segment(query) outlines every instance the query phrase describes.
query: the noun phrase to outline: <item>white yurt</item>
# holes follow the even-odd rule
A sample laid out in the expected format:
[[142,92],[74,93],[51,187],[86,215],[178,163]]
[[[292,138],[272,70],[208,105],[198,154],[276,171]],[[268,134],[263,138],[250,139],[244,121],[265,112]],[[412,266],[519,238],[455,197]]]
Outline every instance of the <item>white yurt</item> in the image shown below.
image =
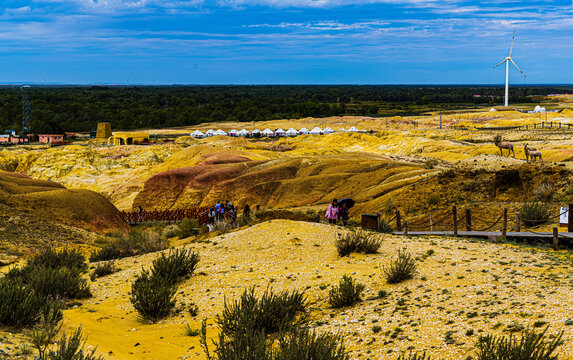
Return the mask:
[[276,130],[275,130],[274,134],[276,135],[274,136],[284,137],[286,134],[284,130],[280,128]]
[[286,136],[290,137],[294,137],[298,135],[298,131],[296,129],[292,128],[291,128],[287,130],[285,134],[286,134]]
[[216,131],[215,131],[214,135],[217,136],[226,136],[227,134],[226,132],[220,129]]
[[328,127],[324,129],[323,132],[325,134],[330,134],[334,133],[334,130],[332,128]]
[[340,128],[339,131],[343,132],[347,132],[346,131],[344,128]]
[[545,108],[538,105],[537,105],[534,110],[535,113],[544,112],[546,112],[546,109]]
[[491,108],[490,111],[490,112],[494,112],[497,110],[495,108]]
[[252,131],[251,135],[254,137],[260,137],[262,136],[262,132],[258,129],[256,129]]
[[269,137],[274,137],[274,131],[271,130],[267,128],[268,129],[263,130],[261,134],[264,136]]
[[228,132],[228,135],[233,137],[237,137],[238,135],[238,131],[236,129],[232,129],[232,130]]
[[[249,131],[245,129],[242,129],[238,132],[238,136],[246,137],[250,135]],[[260,134],[260,131],[259,132]]]
[[313,135],[321,135],[322,133],[322,129],[318,127],[316,127],[311,130],[310,131],[309,133]]
[[210,137],[215,136],[215,131],[211,129],[209,129],[205,134],[205,136]]
[[195,130],[194,132],[190,134],[191,137],[196,138],[201,138],[205,137],[205,134],[199,130]]
[[350,132],[359,132],[359,130],[355,127],[354,126],[352,127],[346,131]]
[[304,127],[302,128],[298,131],[299,136],[300,135],[306,135],[310,132],[309,131],[307,128]]

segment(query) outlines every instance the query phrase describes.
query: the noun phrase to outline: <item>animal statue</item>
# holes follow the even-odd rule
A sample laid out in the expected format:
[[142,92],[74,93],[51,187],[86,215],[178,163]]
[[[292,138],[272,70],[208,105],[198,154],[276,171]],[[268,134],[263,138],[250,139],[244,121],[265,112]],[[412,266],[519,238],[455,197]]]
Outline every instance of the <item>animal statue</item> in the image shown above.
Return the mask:
[[524,144],[524,149],[526,156],[527,161],[529,162],[530,157],[532,161],[534,158],[536,162],[538,159],[542,161],[542,152],[537,150],[536,148],[531,148],[526,144]]
[[507,157],[508,156],[509,158],[510,153],[513,153],[513,157],[515,157],[514,147],[513,143],[501,141],[501,137],[500,135],[496,135],[494,139],[494,143],[500,150],[501,156],[503,156],[503,149],[509,149]]

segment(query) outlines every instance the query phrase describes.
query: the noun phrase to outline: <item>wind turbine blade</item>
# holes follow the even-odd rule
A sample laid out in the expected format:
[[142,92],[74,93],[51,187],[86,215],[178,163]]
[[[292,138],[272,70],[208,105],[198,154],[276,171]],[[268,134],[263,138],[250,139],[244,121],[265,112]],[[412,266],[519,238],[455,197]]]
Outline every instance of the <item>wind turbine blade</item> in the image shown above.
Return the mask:
[[506,59],[504,60],[498,64],[493,67],[494,68],[499,67],[497,66],[501,65],[507,61],[509,60]]
[[514,32],[511,45],[509,55],[509,57],[511,57],[513,46],[514,45],[515,33],[516,32],[514,29]]
[[526,78],[526,76],[516,64],[512,59],[510,59],[511,63],[520,71],[522,75]]

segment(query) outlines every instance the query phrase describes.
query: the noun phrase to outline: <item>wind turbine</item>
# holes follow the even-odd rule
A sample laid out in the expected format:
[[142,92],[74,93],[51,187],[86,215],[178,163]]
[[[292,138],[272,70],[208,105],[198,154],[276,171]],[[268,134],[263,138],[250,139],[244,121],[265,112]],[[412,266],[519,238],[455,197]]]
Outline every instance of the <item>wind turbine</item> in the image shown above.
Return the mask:
[[504,106],[508,108],[509,88],[509,62],[510,62],[520,71],[522,75],[526,78],[526,76],[516,64],[513,60],[511,56],[515,37],[515,29],[514,32],[511,45],[510,50],[508,57],[504,58],[506,59],[495,66],[492,68],[495,68],[504,63],[506,63],[506,71],[505,92],[505,99]]

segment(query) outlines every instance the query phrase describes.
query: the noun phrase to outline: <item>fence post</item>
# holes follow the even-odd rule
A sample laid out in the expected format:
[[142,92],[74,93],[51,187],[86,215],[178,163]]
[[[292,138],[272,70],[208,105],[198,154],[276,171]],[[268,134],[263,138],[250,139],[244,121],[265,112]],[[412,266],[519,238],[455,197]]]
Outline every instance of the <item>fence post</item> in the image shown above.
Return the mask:
[[401,221],[400,212],[398,209],[396,212],[396,221],[397,231],[401,231],[402,229]]
[[521,223],[520,212],[516,212],[516,231],[519,232],[520,232],[520,227]]
[[573,204],[569,204],[568,210],[567,215],[568,213],[568,232],[573,232],[573,216],[571,216],[572,206]]
[[380,232],[381,225],[380,222],[380,214],[381,213],[377,212],[377,231]]
[[507,229],[507,213],[508,209],[504,207],[503,212],[503,219],[502,236],[502,240],[505,241],[506,241]]
[[403,230],[404,235],[408,235],[408,228],[407,221],[404,221],[404,225]]
[[558,251],[559,250],[558,239],[558,229],[557,227],[553,227],[553,249],[554,251]]
[[432,214],[429,215],[430,221],[430,229],[433,233],[434,229],[433,218]]
[[471,210],[472,209],[468,208],[466,210],[466,230],[468,231],[472,231],[471,214]]
[[454,236],[457,236],[458,234],[457,217],[457,209],[456,205],[453,205],[452,212],[453,212],[454,230],[453,228],[454,234]]

